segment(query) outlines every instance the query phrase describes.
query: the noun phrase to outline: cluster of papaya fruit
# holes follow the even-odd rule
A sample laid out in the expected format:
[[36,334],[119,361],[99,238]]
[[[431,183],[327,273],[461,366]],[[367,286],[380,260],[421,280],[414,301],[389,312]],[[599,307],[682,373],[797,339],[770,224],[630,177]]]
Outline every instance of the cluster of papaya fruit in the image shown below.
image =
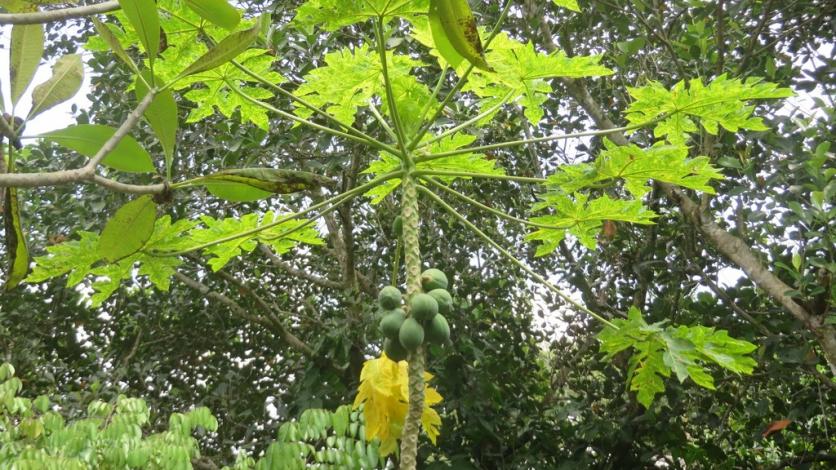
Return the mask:
[[426,342],[444,346],[450,339],[450,330],[448,322],[444,315],[452,310],[453,300],[447,289],[449,280],[442,271],[433,268],[423,272],[421,278],[423,291],[412,296],[408,304],[408,315],[402,307],[402,295],[399,289],[393,286],[385,286],[379,293],[378,301],[383,313],[378,327],[385,337],[384,350],[389,358],[395,361],[405,360],[410,352],[414,352],[420,346]]

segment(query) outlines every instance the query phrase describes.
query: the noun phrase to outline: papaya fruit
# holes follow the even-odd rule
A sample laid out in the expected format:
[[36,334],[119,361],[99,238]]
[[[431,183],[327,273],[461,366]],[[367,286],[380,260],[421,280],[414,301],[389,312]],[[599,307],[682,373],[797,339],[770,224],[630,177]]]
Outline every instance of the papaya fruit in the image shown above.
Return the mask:
[[408,351],[414,351],[423,343],[425,334],[422,326],[414,318],[410,317],[405,320],[399,331],[399,343]]
[[389,358],[390,359],[396,362],[402,361],[407,359],[408,352],[400,343],[397,339],[390,339],[388,338],[384,340],[384,351]]
[[399,330],[406,318],[405,312],[401,308],[397,308],[391,311],[387,311],[381,319],[378,327],[385,337],[392,339],[398,339]]
[[402,298],[400,290],[396,287],[392,286],[387,286],[380,290],[378,298],[380,306],[384,309],[389,310],[395,309],[401,306],[401,298]]
[[448,280],[445,274],[438,269],[432,268],[424,271],[421,276],[422,286],[425,293],[436,289],[447,289],[448,285]]
[[453,300],[449,292],[445,289],[435,289],[427,293],[435,299],[438,305],[438,311],[443,314],[447,314],[451,311],[453,304]]
[[418,321],[422,323],[430,321],[439,312],[439,305],[433,296],[423,293],[417,293],[410,300],[410,315]]
[[403,232],[403,220],[401,216],[396,216],[393,222],[392,229],[394,233],[397,237],[401,237]]
[[450,330],[449,325],[445,317],[439,314],[434,317],[427,327],[425,331],[426,340],[431,343],[440,345],[444,345],[449,341],[450,335]]

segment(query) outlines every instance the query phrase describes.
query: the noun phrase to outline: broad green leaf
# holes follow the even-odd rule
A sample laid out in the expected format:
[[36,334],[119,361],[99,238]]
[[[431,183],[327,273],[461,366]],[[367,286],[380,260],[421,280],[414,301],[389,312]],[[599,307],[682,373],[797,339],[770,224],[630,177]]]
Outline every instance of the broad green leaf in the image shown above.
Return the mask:
[[760,118],[752,117],[754,107],[746,104],[754,100],[782,98],[793,96],[792,90],[774,84],[751,78],[746,80],[730,79],[724,74],[716,78],[707,86],[699,79],[689,80],[687,88],[684,82],[679,82],[669,90],[657,82],[652,82],[644,87],[627,89],[634,99],[626,111],[626,117],[631,124],[647,123],[661,117],[663,119],[654,130],[656,136],[675,144],[685,144],[689,135],[698,131],[694,118],[698,119],[706,131],[711,134],[716,134],[720,126],[731,132],[746,129],[758,131],[767,129]]
[[[162,145],[165,156],[166,175],[170,178],[174,155],[177,131],[179,127],[177,103],[170,88],[157,93],[152,102],[145,111],[144,115]],[[144,82],[154,83],[150,71],[143,71],[144,81],[138,78],[135,82],[135,91],[138,102],[142,100],[148,93],[148,89]]]
[[5,188],[4,209],[4,222],[6,238],[5,242],[9,261],[8,277],[5,283],[5,288],[10,291],[21,283],[26,277],[29,271],[29,253],[22,227],[18,197],[18,193],[16,188]]
[[111,51],[125,63],[130,69],[136,73],[138,72],[138,67],[127,53],[120,42],[114,30],[118,29],[113,25],[103,23],[95,17],[90,17],[100,38],[107,44]]
[[572,197],[560,192],[551,192],[541,196],[542,201],[533,205],[533,210],[537,211],[548,209],[553,213],[544,216],[532,217],[531,222],[552,226],[556,228],[541,228],[527,236],[527,240],[536,240],[543,243],[537,250],[537,257],[552,253],[568,233],[576,236],[583,245],[592,250],[597,246],[596,237],[600,231],[604,221],[618,221],[644,225],[652,224],[657,215],[645,207],[640,200],[630,200],[614,199],[606,195],[590,200],[588,195],[578,193]]
[[634,351],[630,358],[628,378],[631,390],[637,392],[637,398],[647,409],[652,403],[656,394],[664,392],[664,379],[675,373],[680,383],[690,377],[696,384],[711,390],[715,389],[714,379],[707,371],[705,363],[714,363],[733,372],[750,374],[757,363],[748,355],[758,348],[754,344],[729,337],[726,331],[700,326],[663,326],[664,322],[648,325],[637,308],[631,307],[627,319],[612,320],[618,329],[607,326],[598,336],[601,351],[610,359],[620,352],[630,349]]
[[560,7],[568,9],[575,12],[581,12],[580,8],[578,4],[577,0],[553,0],[554,4]]
[[230,34],[184,70],[180,75],[181,78],[213,69],[226,63],[234,59],[248,48],[255,40],[258,36],[261,29],[261,22],[266,20],[261,17],[252,28]]
[[233,201],[251,201],[261,199],[276,194],[287,194],[304,190],[308,190],[324,186],[329,187],[333,186],[333,181],[315,174],[307,172],[266,168],[246,168],[226,170],[199,178],[198,183],[204,185],[214,196]]
[[[245,253],[250,253],[256,248],[259,242],[264,243],[272,247],[274,251],[280,254],[285,253],[300,243],[315,244],[323,244],[317,231],[309,225],[307,220],[291,220],[257,233],[244,236],[206,248],[204,252],[212,257],[207,262],[213,270],[217,271],[224,267],[231,259]],[[254,214],[246,214],[240,217],[217,219],[207,216],[202,216],[201,221],[206,228],[191,231],[188,236],[191,245],[199,245],[242,233],[280,220],[282,216],[271,211],[261,216]]]
[[131,25],[138,35],[150,60],[154,60],[159,52],[160,38],[160,23],[155,0],[119,0],[121,10],[128,19]]
[[110,262],[120,260],[129,256],[140,250],[150,238],[154,232],[156,216],[156,205],[151,195],[145,195],[123,205],[108,221],[101,235],[99,242],[99,252],[101,257]]
[[381,17],[386,21],[398,16],[402,17],[419,14],[427,14],[429,7],[429,0],[401,0],[397,1],[387,0],[308,0],[299,7],[293,20],[294,25],[307,31],[312,31],[315,26],[320,26],[327,31],[334,31],[342,27]]
[[10,83],[12,106],[16,105],[35,75],[44,51],[44,32],[42,24],[32,24],[30,25],[13,25],[11,33],[10,70]]
[[708,184],[714,179],[722,179],[722,174],[711,166],[707,157],[688,158],[688,148],[682,145],[672,145],[660,142],[647,149],[642,149],[635,145],[619,146],[605,138],[605,148],[591,165],[587,163],[561,166],[555,174],[549,177],[547,185],[562,193],[574,193],[591,187],[598,188],[605,184],[623,183],[624,187],[636,198],[642,197],[650,190],[649,181],[655,180],[712,194],[716,191]]
[[[352,49],[342,49],[325,56],[325,65],[317,68],[304,76],[305,82],[293,94],[303,98],[313,105],[323,109],[343,123],[352,124],[358,109],[368,105],[374,96],[382,97],[386,95],[385,88],[382,78],[382,67],[377,52],[365,45]],[[417,82],[414,76],[409,75],[413,68],[421,66],[420,62],[405,56],[390,54],[387,59],[389,73],[393,86],[399,90],[395,93],[408,100],[416,87],[426,87]],[[295,114],[308,118],[312,112],[306,108],[298,108]]]
[[239,11],[233,7],[225,0],[186,0],[187,6],[203,18],[225,29],[232,30],[237,26],[241,19]]
[[39,114],[71,98],[80,90],[83,79],[83,66],[81,56],[77,54],[68,54],[57,60],[52,69],[52,76],[46,81],[35,87],[32,94],[33,104],[27,119],[33,118]]
[[[88,157],[93,157],[112,136],[116,130],[110,126],[87,124],[81,124],[44,134],[40,137],[56,142],[60,145],[76,151]],[[102,163],[107,166],[122,171],[136,173],[145,173],[155,171],[151,156],[131,136],[125,136],[111,153],[107,155]]]
[[438,53],[452,69],[457,69],[465,59],[456,49],[452,44],[445,31],[439,15],[433,9],[432,5],[429,15],[427,16],[433,44]]
[[[195,78],[200,80],[202,87],[193,89],[185,93],[184,97],[197,104],[188,115],[187,122],[197,122],[217,112],[231,119],[238,119],[242,122],[251,122],[266,132],[269,131],[269,116],[266,109],[244,98],[242,94],[258,100],[268,100],[275,95],[263,86],[248,86],[256,80],[231,64],[227,63],[209,71],[189,77],[176,84],[178,88],[185,82]],[[261,77],[275,83],[281,83],[284,79],[271,68],[275,58],[262,49],[249,49],[241,54],[236,60]]]

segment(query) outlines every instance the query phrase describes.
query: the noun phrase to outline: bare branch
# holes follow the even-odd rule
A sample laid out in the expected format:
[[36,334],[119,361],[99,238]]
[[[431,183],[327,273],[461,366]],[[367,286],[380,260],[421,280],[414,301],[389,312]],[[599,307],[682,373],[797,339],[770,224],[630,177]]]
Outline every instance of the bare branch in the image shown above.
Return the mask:
[[0,14],[0,25],[13,24],[35,24],[46,23],[95,15],[118,10],[120,7],[118,0],[111,0],[98,4],[45,11],[32,12],[30,13],[16,13]]
[[126,184],[96,175],[94,175],[92,182],[98,185],[117,192],[133,194],[160,194],[166,191],[165,185],[161,183],[157,184],[143,185]]
[[246,309],[230,298],[221,293],[214,291],[208,286],[177,271],[174,276],[180,281],[189,287],[197,291],[206,297],[217,301],[227,306],[234,315],[240,318],[261,326],[271,331],[279,334],[283,341],[306,356],[314,357],[314,351],[297,337],[289,332],[279,323],[273,322],[268,318],[252,314]]
[[42,173],[12,173],[0,174],[0,187],[31,187],[54,186],[85,181],[93,181],[102,185],[103,181],[96,181],[95,171],[97,166],[117,147],[124,137],[128,135],[141,118],[144,112],[152,102],[156,94],[156,90],[150,90],[148,93],[111,137],[106,141],[95,155],[82,168]]
[[322,287],[333,289],[341,289],[343,286],[341,282],[335,281],[322,277],[317,276],[296,268],[285,262],[278,256],[266,245],[260,243],[259,247],[260,251],[268,258],[273,265],[282,269],[292,276],[300,278]]

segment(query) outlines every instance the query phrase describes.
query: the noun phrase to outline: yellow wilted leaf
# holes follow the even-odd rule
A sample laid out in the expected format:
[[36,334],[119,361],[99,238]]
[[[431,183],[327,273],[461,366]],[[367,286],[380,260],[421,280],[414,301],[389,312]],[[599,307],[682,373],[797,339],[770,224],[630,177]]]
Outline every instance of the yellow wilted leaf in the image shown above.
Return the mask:
[[[364,409],[366,440],[377,438],[381,440],[380,451],[382,455],[387,455],[397,450],[397,441],[400,437],[408,409],[408,366],[406,361],[394,362],[383,353],[381,357],[366,361],[361,372],[361,382],[354,403],[355,408],[365,403]],[[435,445],[441,423],[441,417],[430,407],[441,402],[443,397],[433,388],[426,386],[424,408],[421,421],[424,430]],[[432,374],[424,373],[425,383],[432,379]]]

